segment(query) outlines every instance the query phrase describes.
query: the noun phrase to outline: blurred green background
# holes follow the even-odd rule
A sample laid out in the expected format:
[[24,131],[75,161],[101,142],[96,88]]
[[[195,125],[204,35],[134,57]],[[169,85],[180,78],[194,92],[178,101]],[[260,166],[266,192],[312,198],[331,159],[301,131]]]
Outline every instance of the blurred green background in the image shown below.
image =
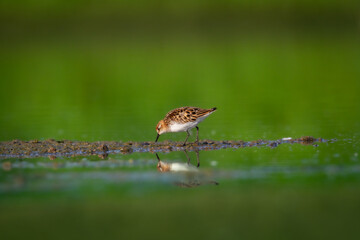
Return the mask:
[[[220,111],[204,124],[217,131],[216,136],[212,136],[210,131],[203,131],[201,136],[219,139],[227,138],[251,140],[259,138],[277,138],[285,136],[317,135],[327,137],[336,132],[351,131],[358,122],[350,120],[358,117],[358,111],[353,111],[359,104],[359,69],[360,59],[358,1],[274,1],[268,4],[261,1],[204,1],[196,2],[188,1],[172,3],[140,1],[117,2],[75,1],[71,3],[64,1],[30,1],[22,4],[3,0],[0,8],[1,22],[1,97],[0,140],[46,138],[82,140],[128,140],[141,141],[154,140],[156,123],[171,109],[187,105],[208,108],[216,106]],[[343,122],[330,132],[329,124]],[[318,123],[326,120],[327,126]]]
[[[155,141],[155,125],[171,109],[182,106],[217,107],[218,111],[200,125],[200,139],[237,140],[276,139],[309,135],[329,139],[338,139],[336,143],[320,144],[319,149],[312,146],[281,146],[275,149],[257,148],[201,153],[203,170],[220,171],[243,170],[251,176],[258,167],[266,177],[245,178],[225,177],[218,187],[204,186],[194,189],[181,189],[163,184],[166,180],[146,176],[156,168],[147,166],[113,169],[111,173],[120,175],[129,171],[144,181],[129,182],[102,180],[95,184],[86,178],[96,179],[98,173],[92,169],[16,169],[0,172],[0,227],[6,239],[38,236],[42,234],[48,238],[78,238],[122,237],[177,238],[190,237],[263,238],[357,238],[354,225],[360,212],[358,203],[360,199],[359,165],[360,105],[360,10],[358,1],[319,0],[315,1],[285,0],[263,1],[122,1],[109,0],[103,1],[16,1],[0,0],[0,141],[14,140],[47,139],[138,141]],[[111,156],[117,160],[155,161],[152,155],[133,154],[129,156]],[[185,133],[163,135],[160,140],[184,140]],[[47,159],[11,159],[11,163],[51,161]],[[182,154],[173,153],[165,156],[168,161],[185,160]],[[50,178],[51,174],[59,178],[55,183],[41,188]],[[285,175],[287,167],[296,168],[296,174]],[[66,181],[66,174],[73,174],[75,184]],[[57,161],[78,162],[82,159],[63,159]]]

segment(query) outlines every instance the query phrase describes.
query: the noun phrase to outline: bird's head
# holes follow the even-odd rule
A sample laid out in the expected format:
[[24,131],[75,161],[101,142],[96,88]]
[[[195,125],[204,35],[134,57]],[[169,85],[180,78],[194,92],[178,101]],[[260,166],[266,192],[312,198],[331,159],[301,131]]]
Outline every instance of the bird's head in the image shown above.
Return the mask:
[[157,165],[157,168],[159,172],[166,172],[171,171],[171,165],[167,163],[160,161],[159,161]]
[[164,133],[166,133],[167,127],[164,121],[165,120],[160,120],[157,125],[156,128],[156,132],[157,130],[158,135],[160,135]]

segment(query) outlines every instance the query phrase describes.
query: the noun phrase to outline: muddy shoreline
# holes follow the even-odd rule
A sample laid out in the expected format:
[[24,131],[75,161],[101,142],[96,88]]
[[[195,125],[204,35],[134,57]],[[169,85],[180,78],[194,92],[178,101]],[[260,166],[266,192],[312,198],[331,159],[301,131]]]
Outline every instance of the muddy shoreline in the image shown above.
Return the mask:
[[285,138],[277,140],[268,140],[242,141],[241,140],[235,141],[223,141],[203,140],[198,143],[189,143],[184,147],[181,142],[164,141],[162,142],[128,142],[106,141],[89,142],[83,141],[57,140],[51,139],[42,141],[36,140],[26,141],[16,140],[0,142],[0,159],[17,158],[46,157],[54,158],[62,156],[75,156],[98,155],[101,157],[105,157],[109,154],[130,154],[134,152],[160,152],[183,151],[183,150],[192,151],[214,150],[228,148],[239,148],[259,146],[268,146],[274,148],[281,144],[312,144],[317,146],[317,143],[328,141],[321,138],[316,138],[309,136],[293,139]]

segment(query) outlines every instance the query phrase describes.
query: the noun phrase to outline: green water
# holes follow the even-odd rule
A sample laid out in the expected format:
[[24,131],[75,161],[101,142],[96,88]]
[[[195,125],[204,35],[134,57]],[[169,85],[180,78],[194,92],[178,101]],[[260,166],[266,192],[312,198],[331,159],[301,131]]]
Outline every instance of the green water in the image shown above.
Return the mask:
[[[48,138],[91,141],[109,140],[120,141],[155,141],[155,125],[171,109],[182,106],[217,107],[217,111],[200,124],[200,139],[253,141],[259,139],[273,140],[289,137],[312,136],[330,141],[308,145],[294,144],[282,144],[274,148],[265,146],[199,152],[201,166],[196,173],[161,173],[156,170],[157,160],[153,153],[135,153],[127,155],[110,155],[105,159],[94,156],[68,158],[2,159],[0,173],[0,226],[2,239],[37,238],[51,239],[154,238],[182,239],[187,238],[242,238],[275,239],[334,238],[357,239],[360,208],[360,49],[358,28],[353,28],[351,16],[339,24],[336,19],[354,12],[353,5],[344,3],[341,14],[332,9],[338,6],[334,3],[313,19],[335,19],[330,26],[325,22],[297,24],[284,21],[291,16],[281,15],[284,25],[262,23],[250,25],[252,30],[234,23],[223,30],[209,28],[190,28],[181,21],[182,17],[198,15],[202,5],[183,5],[171,23],[180,29],[170,30],[164,25],[152,33],[141,23],[139,29],[113,34],[114,26],[107,30],[106,21],[92,27],[79,24],[71,30],[66,30],[75,18],[64,22],[65,29],[48,30],[57,22],[43,23],[45,33],[24,31],[37,29],[37,21],[54,18],[41,10],[44,6],[23,18],[9,10],[4,16],[15,16],[24,32],[20,34],[1,25],[0,29],[8,38],[2,39],[0,47],[0,141],[37,139],[44,140]],[[183,152],[159,153],[162,161],[169,163],[186,163],[187,159]],[[316,9],[322,9],[324,4],[320,0],[319,5],[303,4],[304,9],[295,11],[301,22]],[[161,135],[160,140],[183,141],[185,133]],[[152,16],[151,11],[129,13],[130,18]],[[74,13],[61,14],[60,3],[56,11],[50,6],[45,7],[65,18]],[[190,152],[191,164],[196,166],[196,153]],[[253,21],[257,17],[246,16],[237,21]],[[97,14],[85,11],[81,17],[86,18]],[[187,184],[193,188],[180,188],[178,183]],[[259,17],[262,11],[251,8]],[[194,131],[189,141],[196,140]],[[203,17],[211,22],[210,14]],[[221,24],[228,23],[232,18],[226,19]],[[160,13],[171,7],[166,5]],[[27,25],[26,18],[33,19]]]

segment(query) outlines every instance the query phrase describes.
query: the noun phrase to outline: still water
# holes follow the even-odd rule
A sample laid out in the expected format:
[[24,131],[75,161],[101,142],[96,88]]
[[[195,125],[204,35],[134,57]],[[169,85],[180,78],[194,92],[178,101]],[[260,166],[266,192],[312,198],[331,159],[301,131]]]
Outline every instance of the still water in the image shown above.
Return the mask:
[[[171,234],[194,234],[194,230],[173,228],[173,224],[180,225],[191,217],[199,231],[204,231],[208,234],[231,236],[244,233],[261,238],[278,234],[290,237],[301,228],[319,236],[357,236],[352,231],[358,220],[355,213],[359,212],[360,187],[359,139],[336,139],[308,145],[284,143],[275,147],[261,146],[193,152],[176,151],[165,153],[144,153],[118,154],[52,158],[48,157],[12,159],[3,159],[0,179],[1,209],[7,220],[14,221],[17,216],[22,216],[22,227],[32,226],[31,232],[53,236],[53,231],[44,229],[52,229],[53,223],[67,228],[66,232],[82,231],[84,236],[101,237],[101,230],[87,230],[94,224],[98,226],[109,225],[111,234],[117,234],[124,236],[124,232],[118,229],[118,225],[128,228],[138,224],[148,224],[144,229],[154,238],[158,233],[152,229],[158,224],[150,221],[161,221],[161,224],[172,228]],[[142,234],[133,229],[125,232],[126,237],[141,237]],[[308,237],[309,233],[302,233],[301,237]],[[43,215],[51,219],[44,222]],[[335,229],[328,230],[329,225]]]
[[136,152],[128,154],[103,154],[86,156],[66,157],[56,157],[52,154],[48,157],[30,158],[11,158],[2,160],[2,169],[3,175],[0,187],[0,191],[4,193],[34,191],[58,191],[79,190],[82,186],[91,184],[92,188],[103,189],[110,187],[121,188],[123,184],[134,184],[135,189],[139,183],[148,183],[157,184],[161,188],[171,184],[194,187],[211,182],[218,183],[231,181],[235,182],[242,181],[273,182],[277,183],[286,179],[290,182],[312,181],[317,178],[323,183],[328,183],[340,181],[351,182],[360,180],[359,147],[359,141],[350,139],[334,139],[310,143],[282,143],[278,145],[257,145],[223,149],[227,146],[221,146],[208,150],[202,150],[196,149],[190,152],[181,147],[166,153],[142,153]]

